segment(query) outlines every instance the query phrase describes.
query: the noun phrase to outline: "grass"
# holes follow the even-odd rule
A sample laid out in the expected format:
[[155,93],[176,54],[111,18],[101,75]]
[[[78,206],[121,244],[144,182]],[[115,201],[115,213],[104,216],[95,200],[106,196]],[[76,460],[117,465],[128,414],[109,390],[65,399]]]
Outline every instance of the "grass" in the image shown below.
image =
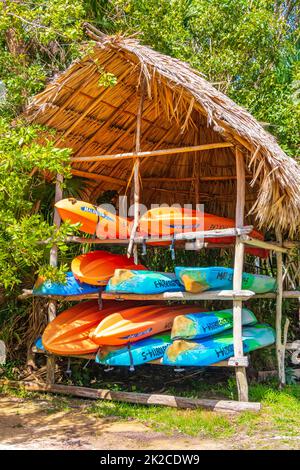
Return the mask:
[[[159,407],[149,407],[122,403],[97,401],[89,408],[89,412],[102,418],[109,417],[124,420],[132,419],[140,421],[152,427],[156,430],[168,433],[181,433],[192,436],[197,436],[205,438],[224,439],[244,436],[261,438],[272,435],[282,436],[282,439],[299,435],[300,411],[300,385],[288,385],[283,391],[279,391],[274,383],[267,384],[254,384],[249,386],[250,401],[259,401],[263,404],[261,413],[247,412],[236,414],[224,414],[200,410],[182,410]],[[222,396],[229,399],[233,399],[233,384],[230,378],[226,386],[217,386],[209,388],[213,396]],[[208,386],[204,385],[202,391],[205,396]],[[198,386],[197,396],[201,396]]]

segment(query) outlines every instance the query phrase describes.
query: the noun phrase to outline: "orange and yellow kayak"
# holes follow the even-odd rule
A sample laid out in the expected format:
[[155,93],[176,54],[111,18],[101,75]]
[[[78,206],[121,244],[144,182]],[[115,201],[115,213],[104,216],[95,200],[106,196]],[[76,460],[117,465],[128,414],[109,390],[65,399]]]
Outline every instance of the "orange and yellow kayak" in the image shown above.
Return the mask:
[[73,259],[71,266],[72,273],[77,280],[92,285],[106,285],[111,277],[114,275],[115,270],[120,268],[124,269],[147,270],[143,265],[134,265],[134,259],[123,255],[114,254],[106,251],[98,250],[81,255]]
[[201,312],[203,310],[196,306],[168,305],[149,305],[136,307],[117,312],[106,317],[100,322],[96,329],[90,333],[90,337],[96,344],[103,345],[117,346],[135,342],[158,333],[170,330],[173,324],[174,318],[178,315]]
[[89,336],[103,319],[112,313],[137,305],[132,302],[127,302],[105,301],[103,310],[99,310],[99,306],[97,300],[90,300],[92,301],[81,302],[58,315],[52,322],[47,325],[42,337],[42,343],[45,349],[55,354],[66,355],[84,355],[93,353],[97,351],[99,347]]
[[105,239],[107,238],[126,239],[130,236],[130,223],[126,218],[122,218],[117,215],[102,208],[84,201],[79,201],[73,198],[59,200],[55,205],[63,221],[69,220],[73,224],[79,223],[82,225],[79,228],[82,232],[95,235],[97,230],[97,237]]

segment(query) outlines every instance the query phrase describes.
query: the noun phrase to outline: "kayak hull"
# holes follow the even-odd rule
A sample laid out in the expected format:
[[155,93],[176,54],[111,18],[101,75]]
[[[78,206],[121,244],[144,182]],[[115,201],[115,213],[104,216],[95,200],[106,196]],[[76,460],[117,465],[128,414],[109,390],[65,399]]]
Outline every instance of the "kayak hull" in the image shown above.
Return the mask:
[[[217,335],[194,341],[182,340],[175,340],[166,350],[163,357],[162,363],[166,365],[187,366],[207,366],[227,359],[234,356],[233,335],[233,330],[229,330]],[[271,345],[275,342],[275,334],[274,329],[267,325],[261,324],[257,324],[253,326],[245,326],[242,331],[243,348],[244,354],[257,349]]]
[[[177,278],[188,292],[198,293],[209,290],[231,290],[233,287],[233,269],[224,267],[175,267],[175,273]],[[247,273],[243,273],[242,280],[242,289],[254,291],[256,293],[264,293],[276,290],[276,280],[272,277]]]
[[133,306],[133,302],[125,302],[120,305],[120,302],[112,301],[105,301],[103,310],[99,310],[99,306],[96,300],[81,302],[58,315],[53,321],[48,324],[42,336],[42,341],[43,347],[48,351],[60,355],[81,355],[94,353],[98,350],[99,346],[92,341],[89,335],[94,331],[97,326],[104,318],[113,313]]
[[128,345],[120,347],[104,346],[100,346],[96,358],[96,363],[111,366],[137,366],[162,357],[167,347],[171,344],[170,333],[166,332],[167,333],[162,333],[131,344],[129,349]]
[[113,276],[116,269],[120,268],[140,270],[147,270],[143,265],[135,265],[132,257],[129,258],[125,255],[120,255],[100,250],[81,255],[73,259],[71,266],[73,274],[78,281],[97,286],[106,285],[111,277]]
[[91,339],[96,343],[100,345],[117,346],[135,342],[154,335],[171,329],[175,317],[180,314],[189,313],[196,313],[203,310],[196,306],[166,305],[157,304],[135,307],[112,314],[102,320],[95,330],[90,335]]
[[59,200],[55,205],[63,221],[67,220],[74,224],[80,223],[79,230],[85,233],[91,234],[103,239],[109,238],[112,239],[120,238],[127,239],[130,234],[130,231],[132,223],[126,219],[122,218],[111,212],[104,209],[104,208],[95,206],[87,202],[78,200],[71,198]]
[[107,292],[142,294],[159,294],[165,292],[177,292],[184,291],[184,288],[176,277],[174,273],[166,273],[149,271],[122,269],[117,269],[113,277],[109,281],[106,288]]
[[[223,331],[233,328],[233,309],[226,309],[220,311],[197,313],[192,313],[185,315],[178,315],[174,320],[171,333],[171,338],[173,341],[177,339],[188,339],[188,340],[204,338],[212,335],[221,333]],[[254,314],[248,308],[242,308],[242,325],[249,325],[257,323],[257,320]]]

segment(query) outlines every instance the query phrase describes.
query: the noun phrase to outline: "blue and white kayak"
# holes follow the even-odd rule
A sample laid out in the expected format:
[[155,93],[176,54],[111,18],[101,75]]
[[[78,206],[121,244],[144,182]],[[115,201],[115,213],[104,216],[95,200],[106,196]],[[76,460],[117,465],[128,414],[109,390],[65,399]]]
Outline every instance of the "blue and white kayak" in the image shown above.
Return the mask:
[[39,278],[36,282],[33,288],[33,295],[40,296],[46,296],[50,295],[57,296],[74,296],[95,293],[99,292],[100,288],[99,286],[95,286],[80,282],[76,280],[72,272],[68,272],[66,275],[66,284],[58,283],[43,279],[44,278]]
[[162,357],[166,349],[171,343],[170,332],[165,332],[128,345],[120,347],[106,346],[100,346],[99,350],[96,357],[96,363],[112,366],[137,366]]
[[184,288],[176,277],[174,273],[169,273],[150,271],[123,269],[116,269],[113,277],[109,281],[106,287],[107,292],[142,294],[157,294],[167,292],[177,292],[184,291]]
[[[212,267],[176,267],[175,270],[176,277],[188,292],[198,293],[209,290],[231,290],[233,287],[233,278],[234,270],[230,267]],[[270,276],[251,274],[253,273],[243,273],[242,280],[242,289],[246,290],[250,290],[256,293],[264,293],[276,290],[276,280]]]
[[[234,356],[233,335],[233,330],[228,330],[217,335],[201,339],[191,341],[185,340],[175,340],[166,350],[163,357],[162,363],[166,365],[187,366],[207,366],[216,363]],[[242,331],[243,348],[244,354],[254,350],[271,345],[275,342],[275,332],[273,328],[265,324],[257,324],[253,326],[245,326]]]
[[[171,338],[173,341],[177,339],[189,339],[187,340],[204,338],[211,335],[218,334],[233,327],[233,309],[226,309],[224,310],[210,312],[190,313],[183,315],[178,315],[174,320],[171,332]],[[254,314],[248,308],[242,308],[242,325],[252,325],[258,322]]]

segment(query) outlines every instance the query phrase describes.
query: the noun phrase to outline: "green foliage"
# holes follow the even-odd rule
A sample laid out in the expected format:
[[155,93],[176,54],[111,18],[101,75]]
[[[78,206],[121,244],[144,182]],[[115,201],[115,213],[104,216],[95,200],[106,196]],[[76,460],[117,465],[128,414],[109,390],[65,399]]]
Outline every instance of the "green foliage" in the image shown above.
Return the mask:
[[43,130],[37,126],[26,126],[21,122],[12,126],[3,117],[0,121],[0,211],[1,218],[0,227],[0,286],[10,289],[21,283],[23,277],[29,268],[37,270],[45,256],[45,250],[50,250],[50,243],[43,246],[38,244],[41,240],[51,238],[59,245],[63,252],[65,248],[61,240],[64,235],[70,233],[70,227],[63,225],[59,232],[55,233],[53,226],[50,226],[36,210],[36,202],[33,198],[34,187],[39,185],[44,178],[43,171],[51,174],[62,173],[66,178],[70,177],[68,162],[70,153],[68,149],[61,149],[54,147],[50,140],[43,140],[42,144],[38,142],[39,137]]
[[265,0],[142,0],[113,0],[109,2],[87,2],[100,27],[105,25],[96,7],[101,4],[100,11],[105,13],[108,19],[106,23],[108,30],[121,31],[128,33],[140,32],[140,39],[145,43],[164,53],[186,61],[201,72],[222,91],[228,94],[238,103],[244,106],[274,134],[278,137],[283,148],[291,155],[296,155],[299,147],[300,137],[299,74],[299,29],[300,3],[295,1]]

